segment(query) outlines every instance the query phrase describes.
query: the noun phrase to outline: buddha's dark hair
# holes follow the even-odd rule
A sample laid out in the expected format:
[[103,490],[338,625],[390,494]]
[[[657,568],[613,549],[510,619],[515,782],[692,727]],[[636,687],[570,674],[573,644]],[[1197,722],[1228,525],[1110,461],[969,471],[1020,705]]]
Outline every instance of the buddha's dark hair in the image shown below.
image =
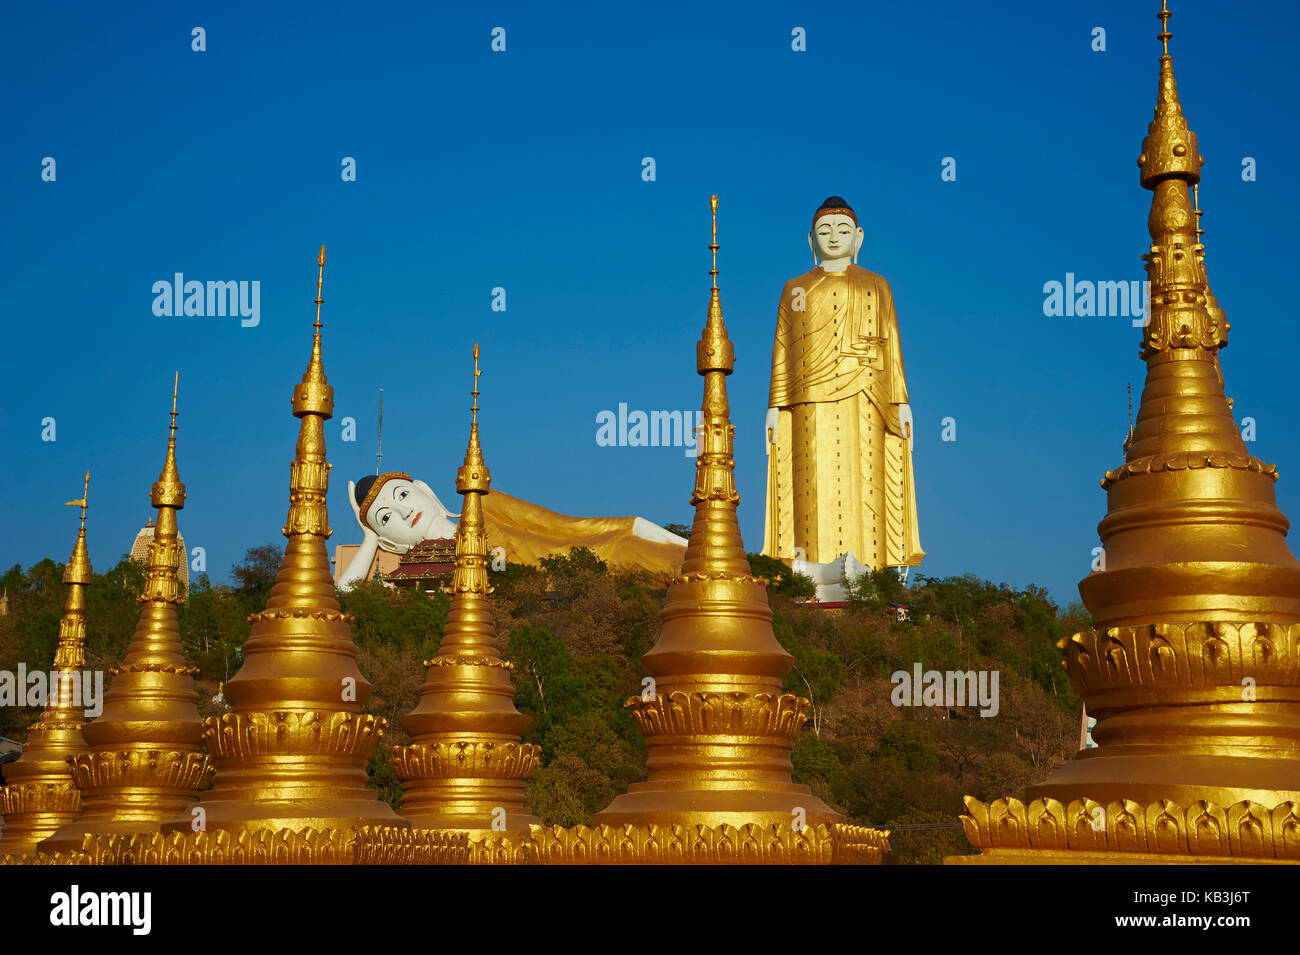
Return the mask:
[[834,195],[826,199],[813,215],[812,220],[814,226],[819,218],[825,213],[832,211],[844,212],[857,224],[858,220],[855,212],[842,197]]
[[354,490],[354,496],[356,503],[359,507],[365,499],[370,489],[377,479],[377,475],[367,475],[355,483]]

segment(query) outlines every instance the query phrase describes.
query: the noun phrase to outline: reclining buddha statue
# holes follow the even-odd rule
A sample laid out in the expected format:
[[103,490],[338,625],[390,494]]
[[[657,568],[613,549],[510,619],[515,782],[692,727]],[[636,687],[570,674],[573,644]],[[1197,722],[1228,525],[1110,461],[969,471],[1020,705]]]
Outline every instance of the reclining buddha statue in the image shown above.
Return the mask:
[[[586,547],[615,570],[641,570],[666,577],[679,573],[688,541],[640,517],[576,517],[564,515],[494,489],[481,499],[490,552],[510,564],[536,564],[542,557],[567,554],[572,547]],[[341,570],[336,571],[336,585],[343,591],[386,570],[399,576],[402,563],[448,564],[453,553],[456,513],[446,509],[429,485],[403,472],[388,472],[349,483],[349,500],[365,538]]]

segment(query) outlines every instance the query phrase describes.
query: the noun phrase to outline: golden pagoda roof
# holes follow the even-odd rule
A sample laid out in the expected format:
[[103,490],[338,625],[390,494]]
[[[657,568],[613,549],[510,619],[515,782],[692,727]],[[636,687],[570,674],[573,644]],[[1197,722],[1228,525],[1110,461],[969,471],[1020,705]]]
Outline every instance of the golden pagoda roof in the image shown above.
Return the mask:
[[717,195],[712,198],[712,281],[704,328],[695,350],[697,371],[703,379],[702,424],[691,504],[696,512],[681,574],[670,582],[662,614],[663,632],[642,659],[651,688],[626,702],[648,746],[648,781],[636,783],[593,818],[593,827],[720,827],[794,830],[797,837],[821,827],[844,824],[844,818],[791,778],[790,747],[807,718],[808,700],[782,691],[782,682],[793,660],[774,638],[765,580],[752,576],[736,517],[739,502],[734,473],[734,427],[731,422],[726,379],[734,370],[736,355],[724,323],[717,278]]
[[38,847],[42,852],[79,850],[88,835],[157,831],[162,824],[188,810],[211,781],[213,765],[200,746],[203,725],[197,708],[199,697],[193,682],[198,669],[189,665],[181,643],[177,610],[184,598],[180,575],[188,560],[177,526],[177,512],[183,508],[186,494],[176,463],[178,372],[174,380],[167,450],[161,474],[151,490],[158,517],[145,558],[145,581],[139,597],[141,612],[121,663],[110,671],[113,678],[98,717],[84,726],[83,735],[91,751],[70,758],[73,779],[82,795],[81,816],[65,824]]
[[85,473],[82,498],[66,503],[81,508],[79,533],[62,578],[67,585],[64,612],[60,621],[49,696],[38,721],[32,725],[20,758],[5,765],[4,777],[9,784],[0,788],[0,814],[6,823],[0,833],[0,856],[32,854],[39,842],[76,817],[81,805],[80,793],[75,786],[68,759],[85,753],[88,748],[82,732],[85,721],[83,670],[85,665],[86,589],[93,576],[86,543],[89,471]]
[[189,839],[202,861],[219,862],[224,858],[222,846],[260,839],[269,832],[283,831],[294,853],[325,838],[340,838],[347,847],[369,843],[362,830],[409,828],[365,781],[365,767],[383,735],[385,720],[362,712],[374,689],[357,668],[349,617],[341,612],[324,542],[330,535],[327,506],[329,473],[324,424],[332,415],[333,391],[326,378],[322,360],[321,313],[325,247],[320,248],[314,331],[309,366],[292,392],[292,411],[301,423],[291,466],[285,553],[265,609],[249,618],[252,625],[239,671],[224,684],[223,694],[232,711],[207,719],[204,739],[218,766],[212,786],[199,800],[207,831],[193,834],[188,813],[163,827],[160,839]]
[[1217,354],[1226,345],[1227,321],[1209,295],[1197,191],[1203,158],[1181,109],[1169,48],[1168,0],[1160,10],[1162,45],[1156,107],[1139,159],[1142,186],[1153,192],[1148,220],[1150,311],[1139,354],[1147,365],[1145,386],[1122,466],[1106,473],[1107,513],[1097,529],[1103,546],[1098,568],[1078,585],[1095,627],[1058,642],[1071,683],[1096,721],[1095,748],[1085,749],[1020,799],[967,800],[966,832],[986,861],[1212,861],[1226,857],[1300,862],[1289,840],[1300,804],[1300,566],[1284,540],[1289,524],[1275,502],[1276,469],[1249,454],[1231,411]]
[[516,710],[509,662],[503,659],[489,600],[487,533],[481,500],[490,493],[491,475],[483,457],[477,417],[480,348],[475,344],[470,433],[464,462],[457,472],[456,488],[465,499],[455,537],[454,568],[449,589],[451,601],[437,655],[424,663],[428,667],[418,706],[401,721],[414,742],[392,750],[392,762],[405,791],[400,813],[417,826],[468,832],[472,861],[515,862],[526,861],[531,828],[541,824],[524,803],[523,786],[539,767],[540,747],[521,741],[533,719]]

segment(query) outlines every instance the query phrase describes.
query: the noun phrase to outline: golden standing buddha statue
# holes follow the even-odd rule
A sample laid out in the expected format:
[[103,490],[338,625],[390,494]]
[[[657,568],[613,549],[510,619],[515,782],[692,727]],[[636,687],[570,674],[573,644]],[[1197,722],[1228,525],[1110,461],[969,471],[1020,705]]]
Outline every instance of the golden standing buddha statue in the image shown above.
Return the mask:
[[916,566],[924,556],[919,541],[913,477],[911,420],[896,311],[888,281],[855,263],[864,236],[854,212],[842,198],[833,195],[815,212],[809,241],[819,265],[785,284],[780,300],[773,352],[767,431],[769,463],[763,553],[773,557],[797,557],[822,565],[851,555],[870,569]]

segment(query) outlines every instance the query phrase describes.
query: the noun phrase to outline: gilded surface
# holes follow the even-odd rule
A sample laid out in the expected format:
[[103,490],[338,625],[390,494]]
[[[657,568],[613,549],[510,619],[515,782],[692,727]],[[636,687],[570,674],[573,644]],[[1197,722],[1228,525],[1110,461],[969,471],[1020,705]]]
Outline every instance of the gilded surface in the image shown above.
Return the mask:
[[79,693],[73,694],[73,681],[81,682],[84,657],[86,587],[92,580],[92,570],[88,555],[85,526],[88,503],[89,471],[85,475],[82,498],[67,503],[81,507],[80,529],[62,580],[67,584],[64,612],[60,621],[54,661],[54,674],[48,700],[37,722],[32,725],[20,758],[4,767],[4,776],[9,784],[0,788],[0,813],[4,818],[4,828],[0,832],[0,855],[24,855],[32,852],[38,844],[75,818],[81,807],[81,794],[74,788],[68,759],[88,752],[83,730],[85,716]]
[[789,558],[801,547],[809,561],[829,562],[849,551],[872,570],[890,566],[916,566],[924,556],[919,540],[909,423],[900,420],[900,407],[908,403],[897,317],[889,284],[883,277],[853,264],[838,273],[818,267],[786,283],[781,295],[772,359],[769,407],[779,409],[777,431],[770,451],[763,554]]
[[[202,752],[159,751],[136,748],[113,751],[101,750],[76,758],[72,764],[73,780],[78,789],[86,794],[85,815],[71,826],[78,831],[89,831],[88,824],[92,808],[90,800],[104,797],[136,804],[140,802],[141,791],[167,790],[170,797],[182,796],[182,806],[193,801],[211,782],[213,767],[210,758]],[[108,814],[110,818],[122,819],[128,807],[123,805],[121,815]],[[127,789],[133,790],[128,800],[122,791]],[[46,850],[59,844],[52,840]],[[129,825],[124,831],[133,831]]]
[[1125,464],[1106,473],[1107,514],[1097,529],[1104,548],[1100,566],[1078,585],[1096,628],[1061,641],[1066,672],[1097,724],[1092,734],[1097,744],[1027,791],[1028,806],[1013,798],[984,805],[968,797],[965,824],[972,843],[1013,862],[1032,850],[1066,862],[1092,858],[1227,858],[1261,861],[1296,858],[1297,830],[1293,807],[1300,803],[1300,565],[1284,541],[1289,523],[1275,503],[1276,469],[1249,455],[1233,417],[1217,355],[1228,341],[1225,314],[1209,294],[1196,188],[1202,163],[1196,139],[1183,116],[1173,72],[1166,2],[1160,13],[1162,46],[1156,111],[1139,158],[1142,185],[1153,192],[1146,265],[1150,281],[1150,317],[1140,353],[1148,368],[1136,424],[1125,446]]
[[534,858],[538,865],[735,865],[739,864],[780,865],[879,864],[884,853],[889,851],[888,831],[845,825],[816,825],[797,830],[785,825],[706,826],[660,825],[652,824],[534,828],[532,836]]
[[760,694],[675,691],[671,694],[629,700],[628,706],[639,729],[646,738],[663,735],[720,734],[761,737],[796,737],[806,721],[810,701],[791,694]]
[[362,826],[356,828],[253,830],[159,834],[88,836],[81,850],[88,864],[111,865],[433,865],[464,864],[467,860],[467,844],[463,834],[403,828]]
[[[321,322],[324,248],[320,251],[313,341],[308,367],[293,393],[292,410],[300,422],[295,458],[291,467],[285,553],[264,611],[254,615],[241,669],[224,685],[224,695],[232,711],[206,720],[202,734],[216,762],[212,787],[192,806],[163,825],[157,840],[142,832],[150,857],[164,862],[291,861],[350,862],[362,851],[389,853],[367,833],[410,828],[366,783],[366,764],[382,736],[384,720],[361,712],[373,690],[357,668],[348,618],[340,612],[324,540],[329,534],[326,506],[329,466],[325,456],[324,423],[332,413],[333,395],[323,368]],[[394,862],[411,856],[400,837],[391,847]]]
[[394,771],[400,780],[476,778],[526,780],[532,777],[539,766],[540,752],[537,746],[516,742],[489,742],[465,740],[446,742],[419,743],[393,748],[391,755]]
[[187,491],[179,476],[176,455],[178,374],[174,382],[168,441],[163,467],[150,492],[158,518],[145,560],[145,582],[140,596],[141,612],[122,664],[110,671],[113,677],[100,715],[83,728],[90,750],[71,759],[72,776],[83,793],[82,813],[39,845],[42,852],[72,851],[81,845],[84,834],[157,830],[158,826],[190,808],[211,781],[214,766],[201,747],[202,724],[197,708],[199,696],[192,679],[198,670],[188,665],[180,639],[177,609],[184,599],[179,575],[187,556],[180,544],[177,514],[184,506]]
[[1215,699],[1225,687],[1236,701],[1268,702],[1300,700],[1300,624],[1207,622],[1182,624],[1159,623],[1079,633],[1057,642],[1065,657],[1064,666],[1078,692],[1098,702],[1136,691],[1135,702],[1149,697],[1151,691],[1161,691],[1161,701]]
[[474,864],[525,862],[519,847],[527,844],[529,828],[540,823],[524,803],[523,787],[539,767],[540,747],[520,741],[532,720],[514,707],[515,689],[502,656],[488,597],[487,546],[482,502],[490,495],[491,476],[482,455],[477,418],[479,348],[476,344],[471,428],[465,459],[457,473],[456,486],[465,501],[456,531],[455,564],[449,588],[451,600],[438,655],[429,661],[419,703],[402,721],[413,740],[412,745],[392,748],[391,757],[404,791],[401,813],[413,826],[464,831],[472,839]]
[[370,757],[381,739],[386,720],[372,715],[337,711],[286,711],[227,713],[205,719],[204,739],[213,755],[226,762],[284,755],[315,755],[341,757]]
[[1145,804],[1124,798],[1104,805],[1090,799],[1077,799],[1065,804],[1049,797],[1027,803],[1009,797],[986,804],[967,796],[967,814],[960,817],[968,839],[977,848],[1138,854],[1184,857],[1192,856],[1300,862],[1300,805],[1289,802],[1273,805],[1244,801],[1224,807],[1201,799],[1185,806],[1167,799]]
[[566,553],[578,541],[614,568],[622,568],[667,576],[676,572],[682,561],[683,547],[679,544],[648,540],[635,533],[636,517],[580,517],[560,513],[503,492],[499,489],[494,489],[481,500],[485,528],[491,547],[503,547],[508,564],[538,564],[543,557]]
[[[682,574],[670,584],[661,616],[663,629],[655,645],[643,658],[644,670],[654,683],[645,695],[626,701],[646,739],[648,780],[634,784],[594,818],[591,827],[534,831],[540,863],[685,861],[692,862],[831,862],[834,854],[829,833],[845,819],[792,779],[790,753],[793,738],[806,720],[806,700],[782,693],[782,681],[793,661],[774,639],[765,583],[752,577],[738,526],[734,470],[734,430],[730,418],[725,377],[734,369],[735,355],[724,324],[717,282],[716,195],[713,199],[713,280],[705,326],[696,350],[697,371],[703,378],[703,428],[691,501],[695,514]],[[867,851],[848,861],[866,861]]]

